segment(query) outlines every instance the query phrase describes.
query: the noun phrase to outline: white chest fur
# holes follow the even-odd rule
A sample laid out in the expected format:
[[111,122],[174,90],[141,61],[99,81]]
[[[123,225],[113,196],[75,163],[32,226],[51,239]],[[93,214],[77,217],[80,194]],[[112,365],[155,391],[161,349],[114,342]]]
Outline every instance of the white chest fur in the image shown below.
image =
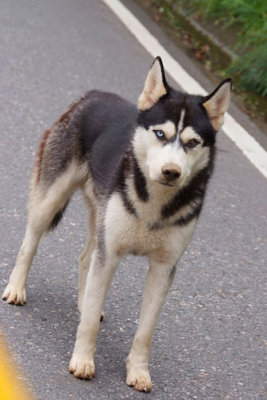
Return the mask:
[[105,237],[106,249],[111,252],[115,250],[118,255],[123,255],[128,253],[132,253],[142,255],[148,255],[150,252],[163,250],[170,253],[176,254],[180,254],[190,241],[194,230],[195,220],[191,221],[186,227],[171,226],[173,225],[166,226],[161,229],[151,229],[150,224],[155,220],[155,216],[159,214],[153,205],[150,205],[151,213],[149,213],[149,203],[144,206],[143,212],[139,212],[139,217],[129,214],[125,208],[119,193],[114,193],[108,202],[106,210],[104,222],[105,228]]

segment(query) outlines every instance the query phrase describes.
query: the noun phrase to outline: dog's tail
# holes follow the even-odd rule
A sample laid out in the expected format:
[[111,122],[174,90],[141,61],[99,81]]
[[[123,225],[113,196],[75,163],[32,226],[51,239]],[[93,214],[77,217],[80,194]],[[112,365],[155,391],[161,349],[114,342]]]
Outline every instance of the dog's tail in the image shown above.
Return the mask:
[[84,161],[80,160],[77,154],[79,154],[79,143],[76,136],[77,129],[72,123],[72,117],[79,102],[76,102],[58,119],[51,129],[47,130],[44,134],[38,150],[30,184],[30,196],[28,209],[30,218],[34,225],[38,227],[39,231],[48,232],[54,230],[60,222],[69,203],[70,198],[75,190],[83,185],[88,175],[88,168],[85,168]]

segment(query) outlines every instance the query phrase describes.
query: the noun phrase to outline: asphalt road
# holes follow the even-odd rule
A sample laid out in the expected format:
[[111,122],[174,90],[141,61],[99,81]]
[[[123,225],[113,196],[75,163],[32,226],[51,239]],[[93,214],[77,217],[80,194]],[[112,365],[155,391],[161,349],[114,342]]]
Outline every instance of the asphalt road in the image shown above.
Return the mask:
[[[38,399],[45,400],[132,399],[223,400],[262,400],[266,398],[264,392],[264,270],[267,264],[266,243],[267,188],[266,180],[221,132],[218,136],[218,155],[215,171],[210,184],[204,209],[192,242],[179,264],[175,281],[156,328],[153,341],[150,367],[153,383],[152,394],[138,393],[125,385],[125,361],[136,329],[146,267],[146,259],[129,257],[124,260],[118,270],[107,300],[105,321],[101,324],[96,359],[97,374],[93,382],[78,380],[68,373],[67,368],[73,347],[79,316],[77,310],[77,260],[86,238],[86,216],[79,193],[75,196],[60,227],[42,242],[29,276],[27,304],[23,307],[10,306],[4,302],[0,302],[0,315],[1,327],[16,361]],[[114,15],[101,1],[93,0],[2,0],[0,7],[0,59],[1,177],[0,183],[1,221],[0,227],[1,239],[0,280],[2,292],[6,284],[24,234],[28,183],[36,147],[44,130],[49,127],[70,102],[92,87],[116,92],[132,101],[136,101],[152,59]],[[181,56],[189,71],[201,75],[186,57]],[[180,53],[162,35],[162,40],[175,52]],[[235,109],[235,114],[242,121],[248,120]],[[206,79],[200,76],[206,88],[212,87]],[[248,121],[246,127],[254,126]],[[151,29],[158,30],[152,23]]]

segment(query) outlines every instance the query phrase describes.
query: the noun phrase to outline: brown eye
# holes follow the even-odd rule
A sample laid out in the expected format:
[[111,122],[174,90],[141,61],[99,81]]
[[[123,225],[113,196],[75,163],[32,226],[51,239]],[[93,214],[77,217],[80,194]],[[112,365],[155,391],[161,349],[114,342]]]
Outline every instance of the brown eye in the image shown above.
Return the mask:
[[200,143],[199,141],[195,139],[192,139],[188,141],[185,146],[191,148],[195,147],[196,146]]

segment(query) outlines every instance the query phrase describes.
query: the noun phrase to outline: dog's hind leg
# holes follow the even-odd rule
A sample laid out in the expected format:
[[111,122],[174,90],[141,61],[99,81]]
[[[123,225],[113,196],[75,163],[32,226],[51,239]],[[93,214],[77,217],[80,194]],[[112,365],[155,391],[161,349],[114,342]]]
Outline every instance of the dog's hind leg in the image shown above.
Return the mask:
[[95,215],[95,211],[88,199],[86,197],[86,201],[90,209],[89,222],[89,229],[87,242],[84,250],[81,254],[79,260],[79,271],[78,294],[78,308],[81,314],[83,300],[87,276],[90,265],[92,253],[94,249],[95,245],[95,226],[96,220]]
[[38,245],[40,240],[43,235],[56,226],[59,221],[76,186],[77,182],[74,169],[72,170],[70,166],[67,170],[50,185],[44,185],[43,182],[37,184],[31,189],[28,210],[27,226],[23,242],[16,260],[15,266],[10,276],[9,282],[3,294],[2,298],[11,304],[24,304],[26,301],[26,292],[25,288],[28,275],[33,259],[37,251]]

